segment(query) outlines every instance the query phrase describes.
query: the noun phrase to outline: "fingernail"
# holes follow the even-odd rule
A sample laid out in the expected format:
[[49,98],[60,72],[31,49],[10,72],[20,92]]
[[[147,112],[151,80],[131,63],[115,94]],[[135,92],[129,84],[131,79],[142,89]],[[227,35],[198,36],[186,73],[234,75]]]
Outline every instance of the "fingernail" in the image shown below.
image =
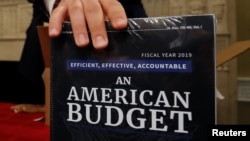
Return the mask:
[[88,39],[86,38],[84,34],[79,34],[78,37],[78,45],[83,46],[84,46],[88,43]]
[[127,21],[121,18],[119,18],[114,21],[115,23],[114,24],[115,28],[121,29],[119,28],[125,28],[127,25]]
[[57,29],[55,28],[53,28],[49,30],[49,35],[51,36],[59,34],[58,33]]
[[97,48],[102,48],[106,46],[107,45],[107,41],[102,37],[104,36],[98,36],[95,38],[95,42],[94,46]]
[[123,25],[127,22],[123,19],[121,18],[119,18],[115,20],[115,23],[118,25]]

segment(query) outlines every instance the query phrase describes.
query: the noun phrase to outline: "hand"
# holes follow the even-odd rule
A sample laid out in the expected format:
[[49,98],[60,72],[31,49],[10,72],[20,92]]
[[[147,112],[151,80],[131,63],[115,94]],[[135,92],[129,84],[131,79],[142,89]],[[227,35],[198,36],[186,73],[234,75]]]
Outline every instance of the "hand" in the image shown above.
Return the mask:
[[[82,47],[87,46],[89,43],[91,38],[93,45],[96,49],[101,49],[106,47],[108,43],[108,39],[105,24],[106,19],[110,20],[112,26],[116,29],[121,29],[127,27],[127,19],[125,11],[119,1],[115,0],[62,0],[59,4],[52,12],[50,17],[49,26],[49,36],[53,38],[57,36],[61,33],[62,29],[62,23],[66,20],[70,20],[72,27],[73,32],[75,41],[77,46]],[[88,26],[90,33],[91,37],[88,37],[87,26]]]

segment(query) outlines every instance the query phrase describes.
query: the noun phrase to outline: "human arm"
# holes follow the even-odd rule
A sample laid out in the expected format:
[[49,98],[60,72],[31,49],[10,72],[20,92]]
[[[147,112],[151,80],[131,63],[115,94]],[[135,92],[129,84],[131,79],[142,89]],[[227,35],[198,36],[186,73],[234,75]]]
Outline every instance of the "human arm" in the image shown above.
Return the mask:
[[[61,33],[62,29],[62,24],[65,20],[69,20],[71,23],[75,41],[78,46],[81,47],[87,46],[90,42],[90,38],[93,42],[93,46],[97,49],[101,49],[106,47],[108,43],[108,39],[106,30],[105,21],[107,18],[111,22],[112,26],[116,29],[121,29],[127,27],[127,19],[125,11],[119,1],[115,0],[62,0],[56,8],[52,12],[50,17],[49,26],[49,36],[53,38],[57,36]],[[89,30],[91,37],[88,37],[87,26]]]

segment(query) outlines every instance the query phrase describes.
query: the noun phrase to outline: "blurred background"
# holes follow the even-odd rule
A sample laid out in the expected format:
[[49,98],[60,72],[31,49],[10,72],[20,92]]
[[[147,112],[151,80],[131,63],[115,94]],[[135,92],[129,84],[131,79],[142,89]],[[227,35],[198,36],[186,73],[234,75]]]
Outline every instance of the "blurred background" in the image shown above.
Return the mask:
[[[250,2],[249,0],[142,0],[148,16],[176,16],[180,15],[215,14],[217,20],[216,33],[216,52],[220,52],[222,50],[239,41],[250,40],[250,18],[249,14]],[[22,51],[25,37],[25,33],[32,17],[32,5],[25,0],[0,0],[0,84],[0,100],[5,100],[3,94],[22,93],[22,78],[20,78],[17,67]],[[217,83],[217,88],[224,98],[222,99],[217,99],[217,122],[220,124],[250,124],[250,52],[249,50],[240,54],[231,60],[217,67]]]

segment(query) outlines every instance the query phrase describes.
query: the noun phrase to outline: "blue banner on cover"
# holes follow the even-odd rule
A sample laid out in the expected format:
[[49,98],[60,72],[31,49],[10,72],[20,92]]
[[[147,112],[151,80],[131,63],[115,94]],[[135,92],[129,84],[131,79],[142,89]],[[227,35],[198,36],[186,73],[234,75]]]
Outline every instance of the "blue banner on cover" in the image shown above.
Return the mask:
[[132,71],[153,72],[191,72],[192,70],[192,64],[191,60],[105,60],[107,61],[99,60],[79,60],[81,59],[73,60],[69,59],[68,61],[67,59],[67,70],[78,70],[87,71],[91,70],[98,71]]

